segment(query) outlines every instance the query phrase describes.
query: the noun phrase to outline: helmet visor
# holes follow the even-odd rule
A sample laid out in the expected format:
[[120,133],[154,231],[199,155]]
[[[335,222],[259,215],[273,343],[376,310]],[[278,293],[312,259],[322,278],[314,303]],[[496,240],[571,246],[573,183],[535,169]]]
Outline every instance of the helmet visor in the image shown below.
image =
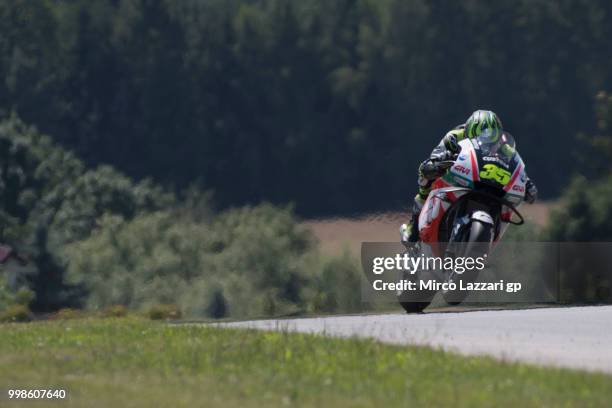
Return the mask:
[[505,132],[495,131],[491,129],[486,129],[477,137],[476,141],[480,149],[487,155],[496,156],[505,161],[509,161],[515,154],[515,141],[511,134]]
[[499,129],[493,129],[489,128],[481,131],[477,138],[479,145],[484,145],[497,143],[499,141],[501,132]]

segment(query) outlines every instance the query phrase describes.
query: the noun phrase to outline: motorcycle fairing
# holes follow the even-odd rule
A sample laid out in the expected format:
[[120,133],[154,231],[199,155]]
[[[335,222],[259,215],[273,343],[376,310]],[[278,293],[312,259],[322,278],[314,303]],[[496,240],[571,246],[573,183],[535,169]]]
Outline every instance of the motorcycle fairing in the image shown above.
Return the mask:
[[[439,252],[438,242],[440,224],[446,212],[457,199],[467,193],[463,192],[454,192],[438,193],[439,189],[452,186],[465,187],[472,189],[488,186],[502,192],[505,199],[517,207],[522,203],[525,194],[526,178],[523,161],[517,152],[513,149],[511,157],[503,157],[499,154],[477,154],[479,146],[476,141],[467,139],[460,142],[461,152],[445,175],[434,181],[431,192],[426,201],[419,217],[418,224],[420,238],[421,242],[428,244],[434,253]],[[508,207],[504,206],[501,213],[502,225],[495,233],[495,241],[499,240],[503,234],[512,215],[512,211]]]

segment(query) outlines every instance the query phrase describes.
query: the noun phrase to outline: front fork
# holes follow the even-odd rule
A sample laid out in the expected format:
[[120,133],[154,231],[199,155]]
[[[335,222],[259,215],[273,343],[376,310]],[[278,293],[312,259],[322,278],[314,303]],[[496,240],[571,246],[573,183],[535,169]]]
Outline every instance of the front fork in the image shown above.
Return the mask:
[[458,250],[458,243],[462,241],[462,236],[469,225],[472,218],[468,215],[464,215],[455,219],[454,225],[450,235],[446,251],[445,252],[445,256],[455,257],[459,251]]
[[[474,222],[478,222],[490,225],[493,231],[495,230],[495,223],[491,215],[484,211],[480,210],[469,214],[464,215],[456,219],[450,236],[447,248],[445,252],[445,257],[456,257],[465,255],[466,248],[463,246],[467,245],[467,241],[464,236],[464,234],[469,233],[471,224]],[[447,281],[452,281],[456,275],[455,271],[450,271],[447,275]]]

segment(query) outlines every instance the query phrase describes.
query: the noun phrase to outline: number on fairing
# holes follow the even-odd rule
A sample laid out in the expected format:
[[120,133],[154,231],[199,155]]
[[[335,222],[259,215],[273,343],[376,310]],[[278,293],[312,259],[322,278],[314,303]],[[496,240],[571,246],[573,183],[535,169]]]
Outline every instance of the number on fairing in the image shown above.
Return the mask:
[[512,175],[506,169],[501,168],[494,164],[486,164],[482,167],[485,169],[480,172],[480,179],[491,179],[496,181],[502,185],[506,185],[509,181]]

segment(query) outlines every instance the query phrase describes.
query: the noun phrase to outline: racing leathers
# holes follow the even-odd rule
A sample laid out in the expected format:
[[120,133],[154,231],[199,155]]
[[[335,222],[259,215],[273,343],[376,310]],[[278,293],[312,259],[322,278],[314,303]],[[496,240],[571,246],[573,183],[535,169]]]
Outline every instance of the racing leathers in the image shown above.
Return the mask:
[[[440,166],[441,162],[455,159],[460,151],[459,142],[465,139],[465,125],[459,125],[447,133],[433,150],[429,158],[421,163],[418,169],[418,192],[414,199],[411,220],[409,225],[403,224],[400,228],[401,241],[406,245],[411,245],[417,241],[419,237],[418,224],[418,218],[425,202],[431,190],[431,186],[436,179],[442,176],[448,168]],[[537,199],[537,189],[534,183],[527,178],[525,196],[525,201],[531,204]]]

